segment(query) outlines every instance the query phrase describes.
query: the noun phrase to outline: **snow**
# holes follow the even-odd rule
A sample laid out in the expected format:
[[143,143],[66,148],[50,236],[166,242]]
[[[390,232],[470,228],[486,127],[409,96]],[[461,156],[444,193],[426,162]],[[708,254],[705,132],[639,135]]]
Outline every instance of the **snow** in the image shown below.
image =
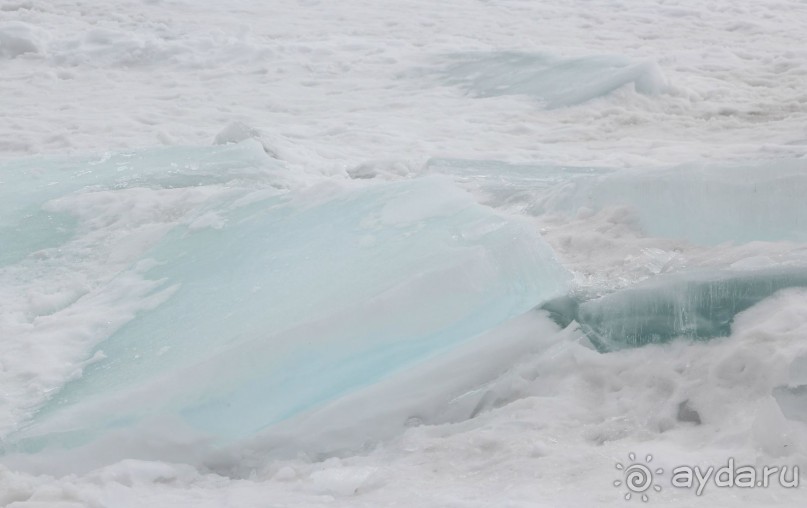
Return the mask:
[[[42,30],[41,51],[4,60],[3,96],[10,106],[2,109],[2,122],[9,128],[1,143],[6,154],[104,151],[166,144],[207,145],[226,126],[238,120],[274,138],[290,151],[308,153],[301,162],[328,170],[376,159],[437,156],[606,163],[613,165],[660,164],[765,153],[804,153],[806,104],[803,95],[804,52],[800,44],[805,6],[799,2],[780,1],[738,5],[730,2],[589,2],[538,3],[522,0],[487,2],[409,0],[383,6],[371,1],[264,3],[241,0],[227,3],[178,1],[107,3],[84,0],[13,2],[0,15],[2,22],[22,23]],[[670,91],[654,98],[625,89],[581,107],[540,112],[536,101],[514,95],[470,101],[462,89],[449,88],[422,75],[434,76],[451,65],[446,58],[459,52],[491,52],[501,50],[546,54],[558,58],[603,57],[656,62],[670,84]]]
[[0,56],[7,58],[12,58],[29,53],[38,53],[40,50],[40,44],[36,35],[36,28],[24,23],[16,22],[11,22],[0,25]]
[[[626,506],[614,464],[650,453],[665,472],[680,464],[798,465],[807,469],[805,417],[807,294],[803,288],[807,97],[805,93],[807,4],[793,0],[746,2],[677,0],[536,2],[528,0],[369,1],[9,0],[0,5],[0,482],[0,507],[195,506]],[[784,273],[758,297],[730,299],[731,323],[708,340],[677,339],[601,354],[575,323],[562,330],[537,306],[566,292],[591,302],[617,301],[630,316],[669,299],[722,273],[730,285]],[[667,485],[649,501],[662,506],[802,506],[804,489],[720,489],[710,485],[703,496]],[[284,393],[271,390],[284,373],[305,372],[305,379],[283,378]]]

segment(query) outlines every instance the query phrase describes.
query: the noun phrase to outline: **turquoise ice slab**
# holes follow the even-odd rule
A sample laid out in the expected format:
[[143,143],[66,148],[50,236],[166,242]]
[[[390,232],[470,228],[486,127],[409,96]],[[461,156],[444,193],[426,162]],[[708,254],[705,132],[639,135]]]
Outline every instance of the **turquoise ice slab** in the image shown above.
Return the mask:
[[485,194],[492,206],[514,208],[532,215],[555,213],[577,216],[582,209],[592,213],[610,207],[625,207],[632,213],[642,231],[649,236],[683,239],[696,244],[710,246],[728,242],[738,244],[756,241],[777,241],[807,242],[807,159],[780,158],[742,163],[688,164],[672,168],[627,170],[535,164],[518,164],[492,160],[431,159],[428,165],[430,172],[447,175]]
[[677,338],[704,340],[730,335],[733,321],[736,315],[783,289],[807,286],[807,267],[794,267],[753,271],[720,271],[683,273],[660,276],[635,286],[595,298],[590,298],[580,295],[562,297],[548,301],[541,306],[559,326],[565,327],[575,322],[597,348],[602,351],[610,351],[656,343],[665,343]]
[[778,241],[807,242],[807,159],[772,159],[741,164],[705,165],[686,165],[670,169],[643,171],[624,171],[581,183],[569,199],[569,203],[596,209],[605,206],[629,206],[635,212],[644,231],[650,235],[685,239],[701,245],[714,245],[726,242],[741,243],[756,241]]
[[40,156],[0,162],[0,267],[15,263],[39,250],[59,246],[75,236],[78,225],[74,217],[66,213],[48,210],[45,206],[47,202],[76,192],[97,189],[125,189],[134,187],[169,188],[219,184],[241,179],[258,179],[270,162],[266,154],[255,145],[242,144],[199,148],[175,147],[108,154],[92,157],[58,157]]
[[[228,194],[204,205],[207,212],[215,212],[220,219],[218,227],[193,228],[180,223],[142,258],[154,264],[143,276],[175,291],[167,301],[140,314],[100,344],[93,353],[103,353],[103,359],[85,368],[82,377],[69,383],[44,406],[30,423],[9,438],[8,449],[35,451],[49,445],[78,446],[114,429],[118,431],[151,420],[174,420],[219,440],[244,438],[268,426],[374,382],[405,367],[476,336],[533,307],[538,302],[566,292],[568,276],[546,244],[528,224],[499,215],[476,202],[446,177],[426,177],[409,181],[337,188],[324,187],[243,199],[247,194]],[[152,184],[145,175],[140,185]]]

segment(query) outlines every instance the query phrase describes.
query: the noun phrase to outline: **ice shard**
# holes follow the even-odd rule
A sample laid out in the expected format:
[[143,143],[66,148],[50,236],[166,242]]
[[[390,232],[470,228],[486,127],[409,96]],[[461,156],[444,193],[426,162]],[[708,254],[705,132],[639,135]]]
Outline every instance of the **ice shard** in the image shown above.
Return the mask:
[[595,298],[573,295],[554,299],[539,306],[562,328],[575,322],[599,351],[610,351],[656,343],[664,343],[679,337],[701,340],[730,335],[734,316],[783,289],[795,287],[807,287],[807,267],[746,272],[723,272],[676,274],[658,277],[632,287]]

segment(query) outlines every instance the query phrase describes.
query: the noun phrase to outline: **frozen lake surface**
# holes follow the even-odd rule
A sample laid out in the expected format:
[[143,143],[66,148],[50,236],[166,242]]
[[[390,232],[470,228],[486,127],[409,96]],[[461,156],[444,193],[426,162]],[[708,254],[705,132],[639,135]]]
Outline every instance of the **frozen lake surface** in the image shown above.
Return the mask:
[[[12,0],[0,9],[0,298],[0,505],[12,507],[428,506],[439,507],[625,506],[623,478],[614,466],[635,453],[668,472],[679,465],[788,465],[807,470],[807,100],[805,96],[807,5],[789,0],[740,5],[735,2],[465,1],[335,2]],[[650,502],[663,506],[802,506],[804,489],[676,489],[661,475]]]

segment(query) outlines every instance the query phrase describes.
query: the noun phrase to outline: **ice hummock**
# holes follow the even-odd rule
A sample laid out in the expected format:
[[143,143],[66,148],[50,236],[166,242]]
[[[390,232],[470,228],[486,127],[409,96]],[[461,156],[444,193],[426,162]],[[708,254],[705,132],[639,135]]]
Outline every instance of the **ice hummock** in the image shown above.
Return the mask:
[[[560,326],[577,321],[602,352],[682,337],[702,339],[729,334],[734,316],[783,288],[807,284],[802,270],[672,274],[598,298],[566,298],[569,277],[529,217],[515,218],[506,213],[516,207],[530,215],[575,213],[580,208],[631,206],[645,232],[705,241],[791,238],[799,233],[801,202],[795,198],[803,183],[799,161],[777,161],[763,178],[752,168],[706,168],[699,177],[705,187],[686,185],[694,168],[634,173],[611,169],[504,163],[500,161],[431,160],[425,175],[395,181],[326,179],[294,172],[266,154],[258,142],[249,141],[206,148],[177,148],[67,160],[39,158],[11,164],[5,174],[21,192],[2,189],[0,236],[6,254],[0,272],[9,305],[0,327],[22,344],[37,344],[51,366],[34,396],[36,415],[14,407],[12,432],[3,434],[6,454],[35,453],[40,461],[50,462],[53,449],[69,449],[96,466],[126,457],[197,462],[196,454],[235,449],[247,441],[251,450],[326,453],[399,431],[410,422],[456,421],[485,406],[478,384],[497,375],[535,340],[554,336],[556,330],[542,313],[528,312],[542,301]],[[679,214],[684,225],[669,221],[643,189],[666,189],[662,198],[687,204]],[[10,400],[28,388],[24,370],[6,384]],[[736,212],[761,188],[771,195],[748,204],[758,221]],[[708,224],[695,223],[698,214],[715,214]]]
[[807,268],[797,268],[751,271],[720,271],[673,274],[654,278],[640,284],[596,298],[574,295],[554,299],[539,306],[562,328],[575,323],[599,351],[610,351],[656,343],[663,343],[680,337],[698,340],[729,336],[734,318],[739,313],[770,297],[781,290],[796,287],[807,287]]
[[[12,203],[8,216],[23,215],[30,209],[57,210],[78,222],[59,248],[77,257],[98,255],[85,246],[92,239],[125,244],[146,231],[152,236],[133,242],[119,271],[150,283],[149,294],[129,296],[134,300],[160,293],[161,299],[142,306],[129,320],[88,340],[82,359],[93,359],[78,376],[56,391],[34,417],[5,440],[6,451],[36,451],[49,447],[78,447],[107,434],[158,422],[221,442],[245,438],[298,414],[317,407],[489,331],[567,289],[567,275],[543,240],[526,222],[504,216],[478,203],[448,177],[435,176],[373,185],[321,183],[287,192],[280,164],[269,160],[256,144],[138,154],[131,157],[111,156],[92,165],[74,161],[55,169],[42,162],[47,178],[30,180],[32,202]],[[90,280],[101,293],[109,279]],[[124,207],[134,191],[137,203]],[[7,225],[13,233],[18,226],[12,219]]]
[[807,201],[803,198],[807,192],[807,159],[773,159],[741,164],[695,164],[654,171],[622,171],[578,182],[574,190],[558,203],[562,209],[586,207],[596,209],[608,206],[628,206],[634,211],[644,232],[649,235],[685,239],[701,245],[716,245],[724,242],[743,243],[755,241],[782,241],[807,242]]
[[451,84],[461,86],[477,97],[491,97],[505,95],[525,95],[540,100],[548,109],[577,105],[609,94],[625,85],[632,85],[637,92],[648,95],[655,95],[664,91],[667,85],[665,75],[654,61],[634,62],[626,58],[617,56],[591,56],[576,58],[561,58],[539,53],[508,52],[453,54],[455,62],[445,70],[445,78]]
[[493,160],[434,159],[429,161],[428,168],[431,173],[450,175],[470,188],[479,191],[490,206],[511,208],[530,215],[559,214],[574,216],[582,210],[590,212],[610,207],[624,207],[632,213],[643,233],[649,236],[683,239],[696,244],[710,246],[728,242],[737,244],[758,241],[776,242],[780,241],[803,242],[807,240],[807,158],[780,158],[746,163],[690,164],[667,169],[620,170],[614,168],[565,166],[542,164],[517,164]]

